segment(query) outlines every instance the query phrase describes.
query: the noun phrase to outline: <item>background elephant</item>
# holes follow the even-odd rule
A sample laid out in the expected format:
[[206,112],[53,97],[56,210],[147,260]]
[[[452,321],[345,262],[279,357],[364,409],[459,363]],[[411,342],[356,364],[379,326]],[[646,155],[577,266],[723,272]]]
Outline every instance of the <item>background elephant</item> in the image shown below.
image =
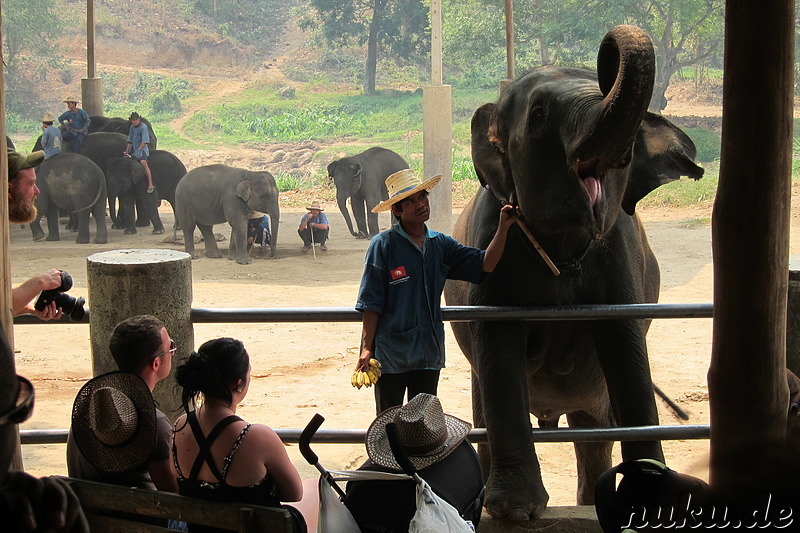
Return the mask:
[[[465,244],[485,248],[496,230],[499,210],[505,201],[519,207],[520,216],[561,271],[556,277],[518,227],[511,228],[502,260],[481,286],[447,282],[445,293],[447,304],[521,306],[573,304],[629,304],[658,301],[660,272],[641,223],[633,211],[637,202],[652,190],[683,175],[699,180],[704,171],[692,162],[696,148],[684,133],[661,117],[646,112],[654,79],[654,58],[651,41],[641,29],[625,25],[611,30],[599,48],[597,74],[580,68],[542,67],[513,82],[496,102],[477,109],[472,120],[472,154],[477,175],[484,186],[459,217],[453,236]],[[659,424],[644,337],[650,321],[630,320],[453,323],[454,335],[473,368],[473,406],[475,426],[487,428],[489,443],[480,450],[487,480],[486,508],[492,515],[517,520],[540,515],[548,502],[532,440],[530,414],[536,415],[542,425],[554,425],[564,413],[571,427],[630,426]],[[576,443],[579,505],[593,503],[596,478],[611,466],[611,443]],[[623,442],[623,460],[648,457],[663,460],[660,442]]]
[[41,217],[46,215],[48,226],[47,241],[60,241],[58,222],[59,208],[76,216],[78,233],[76,241],[80,243],[88,243],[90,235],[89,224],[89,214],[94,215],[96,226],[95,244],[105,244],[108,239],[105,217],[106,195],[106,182],[102,170],[91,160],[79,154],[62,153],[43,162],[37,169],[37,184],[41,192],[36,201],[38,214],[36,219],[30,224],[34,240],[40,240],[45,236],[40,224]]
[[280,216],[278,200],[278,189],[273,176],[267,171],[251,171],[219,164],[197,167],[185,175],[178,184],[175,194],[178,220],[183,230],[186,251],[194,258],[199,257],[194,248],[193,233],[196,225],[204,237],[207,257],[221,257],[213,233],[213,224],[228,222],[232,228],[228,259],[234,259],[241,264],[247,264],[251,262],[247,249],[247,230],[248,216],[251,211],[259,211],[268,215],[270,219],[271,233],[270,257],[276,257]]
[[[372,147],[361,153],[332,162],[327,166],[328,174],[333,180],[337,190],[337,203],[351,234],[358,238],[372,237],[379,232],[378,221],[378,214],[371,212],[372,208],[388,197],[385,180],[390,174],[410,167],[405,160],[395,152],[381,147]],[[349,197],[351,201],[351,205],[358,231],[354,231],[346,204]]]
[[157,209],[163,199],[167,200],[175,211],[175,190],[179,181],[186,173],[186,169],[182,162],[172,153],[161,150],[152,150],[148,162],[156,189],[153,193],[147,194],[147,181],[144,169],[138,161],[126,156],[109,158],[106,174],[108,184],[109,196],[113,195],[120,198],[120,226],[125,228],[125,234],[135,234],[134,204],[144,207],[144,214],[140,211],[139,216],[143,216],[153,224],[153,234],[160,234],[165,231]]
[[[118,117],[90,116],[91,122],[89,126],[89,133],[100,132],[114,132],[123,134],[127,137],[130,131],[132,124],[129,119]],[[157,138],[151,124],[146,118],[142,117],[140,121],[147,126],[150,137],[149,149],[152,150],[157,149]]]
[[[90,159],[100,167],[104,174],[107,173],[108,163],[112,158],[121,157],[127,147],[127,134],[111,132],[88,133],[78,152],[78,153]],[[118,221],[116,208],[117,198],[116,194],[112,194],[110,185],[107,188],[108,196],[109,215],[113,223],[112,227],[114,227]],[[107,184],[108,179],[106,175]]]

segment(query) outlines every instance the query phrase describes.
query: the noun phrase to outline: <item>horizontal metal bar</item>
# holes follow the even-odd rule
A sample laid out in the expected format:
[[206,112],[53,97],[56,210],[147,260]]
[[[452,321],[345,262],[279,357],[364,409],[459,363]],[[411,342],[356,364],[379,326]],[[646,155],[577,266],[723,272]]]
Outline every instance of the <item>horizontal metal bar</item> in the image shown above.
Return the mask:
[[[490,321],[524,320],[531,321],[580,320],[627,319],[655,318],[660,319],[713,318],[713,303],[701,304],[630,304],[610,305],[604,304],[524,307],[484,306],[443,306],[442,311],[444,321],[458,322],[479,320]],[[361,313],[350,307],[330,307],[326,308],[192,308],[191,313],[192,323],[268,323],[291,322],[297,323],[310,322],[361,322]],[[57,322],[43,322],[33,315],[23,315],[14,318],[14,324],[75,324],[67,317],[63,317]],[[89,309],[80,323],[89,323]]]
[[[701,440],[710,438],[710,425],[686,425],[684,426],[647,426],[581,429],[562,428],[556,429],[533,429],[532,433],[534,442],[588,442],[621,441],[674,440]],[[366,429],[319,429],[314,437],[313,442],[317,444],[359,444],[365,441]],[[44,430],[23,430],[20,433],[22,444],[63,444],[67,442],[68,429]],[[303,430],[299,429],[275,429],[284,443],[297,443]],[[469,440],[474,443],[483,443],[487,441],[486,429],[478,428],[470,431]]]

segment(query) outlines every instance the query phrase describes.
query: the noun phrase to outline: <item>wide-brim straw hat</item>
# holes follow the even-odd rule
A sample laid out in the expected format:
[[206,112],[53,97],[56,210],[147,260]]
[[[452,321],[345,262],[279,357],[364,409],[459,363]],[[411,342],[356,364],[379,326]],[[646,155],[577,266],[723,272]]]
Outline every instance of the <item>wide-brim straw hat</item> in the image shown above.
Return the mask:
[[320,211],[324,211],[324,210],[321,206],[320,202],[317,200],[315,200],[311,202],[311,204],[305,209],[309,210],[316,209]]
[[404,406],[398,406],[387,409],[377,416],[366,432],[366,447],[369,458],[374,463],[387,468],[401,469],[391,450],[386,429],[387,423],[394,422],[397,427],[401,442],[412,464],[418,470],[439,462],[455,450],[462,441],[466,438],[471,427],[470,423],[444,413],[438,397],[424,393],[417,395]]
[[99,471],[113,473],[126,472],[143,465],[153,453],[156,436],[156,415],[154,401],[149,387],[138,375],[116,371],[99,376],[87,382],[80,390],[73,405],[72,418],[72,435],[82,455]]
[[79,104],[80,100],[74,97],[71,96],[64,99],[63,102],[66,103],[72,102],[77,104],[78,102]]
[[379,213],[390,209],[392,205],[422,190],[430,190],[438,184],[442,177],[441,175],[437,175],[423,182],[412,169],[404,169],[390,175],[385,181],[386,187],[388,192],[389,198],[376,206],[372,210],[373,213]]
[[51,113],[45,113],[41,120],[44,123],[50,123],[54,122],[54,119]]

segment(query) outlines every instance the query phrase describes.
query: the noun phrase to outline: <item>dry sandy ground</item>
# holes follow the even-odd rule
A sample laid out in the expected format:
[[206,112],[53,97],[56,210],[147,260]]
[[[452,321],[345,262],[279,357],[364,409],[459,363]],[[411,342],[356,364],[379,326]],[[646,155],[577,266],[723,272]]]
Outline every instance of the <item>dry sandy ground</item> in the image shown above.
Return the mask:
[[[243,339],[252,357],[253,384],[240,412],[248,420],[262,422],[276,428],[301,428],[317,411],[327,417],[323,428],[366,428],[372,419],[374,406],[371,389],[354,390],[348,382],[357,354],[359,324],[318,324],[196,325],[196,343],[221,335]],[[192,263],[195,307],[348,307],[354,305],[367,241],[351,238],[337,209],[327,206],[332,226],[329,252],[303,255],[295,229],[303,209],[283,210],[277,260],[255,260],[248,266],[223,259],[200,258]],[[91,375],[88,325],[29,325],[15,327],[18,372],[34,381],[37,391],[37,411],[24,428],[68,428],[72,402],[77,391]],[[640,210],[662,270],[661,303],[700,303],[712,301],[712,259],[709,208],[677,210],[663,209]],[[691,416],[687,424],[706,424],[709,420],[706,374],[711,352],[711,319],[655,320],[648,336],[654,381]],[[110,243],[103,245],[76,245],[70,233],[60,242],[32,242],[29,228],[11,227],[13,283],[54,266],[68,270],[76,282],[71,294],[86,296],[86,257],[96,252],[124,248],[180,248],[145,230],[134,236],[123,235],[121,230],[110,230]],[[537,447],[552,505],[574,505],[576,485],[573,449],[570,444],[541,444]],[[468,365],[448,329],[448,365],[442,374],[440,390],[445,410],[471,421]],[[668,464],[677,470],[706,477],[708,441],[673,441],[664,443]],[[29,446],[24,447],[25,468],[39,475],[65,473],[65,445]],[[366,458],[362,445],[318,445],[316,449],[323,465],[330,469],[351,469]],[[288,448],[303,476],[316,476],[316,472],[301,459],[296,446]],[[683,424],[660,402],[661,424]],[[165,226],[171,227],[173,217],[168,207],[161,207]],[[218,226],[214,230],[228,236],[228,227]],[[615,463],[619,460],[619,446],[615,446]],[[220,245],[225,254],[227,242]]]

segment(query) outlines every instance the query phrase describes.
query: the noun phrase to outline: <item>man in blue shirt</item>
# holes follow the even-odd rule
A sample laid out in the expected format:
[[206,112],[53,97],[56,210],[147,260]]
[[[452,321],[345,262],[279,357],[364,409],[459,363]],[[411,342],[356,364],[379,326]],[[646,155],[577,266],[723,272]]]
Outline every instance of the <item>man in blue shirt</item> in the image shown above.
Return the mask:
[[65,127],[62,137],[64,141],[71,141],[70,149],[73,153],[77,153],[85,138],[88,133],[89,125],[91,121],[89,116],[84,110],[77,107],[79,101],[75,98],[69,97],[63,101],[68,105],[68,110],[61,114],[58,118],[58,122]]
[[41,143],[44,154],[44,159],[46,160],[60,153],[61,152],[62,138],[61,130],[53,126],[54,121],[52,115],[46,112],[42,119],[42,125],[43,133],[41,139]]
[[304,244],[302,251],[305,254],[315,244],[320,244],[321,251],[328,251],[326,243],[329,231],[329,224],[326,216],[322,211],[321,205],[318,200],[314,200],[309,207],[306,208],[309,212],[302,217],[298,229],[298,233]]
[[422,182],[411,169],[405,169],[386,178],[389,199],[374,207],[373,212],[391,210],[400,223],[374,237],[368,249],[356,307],[362,314],[362,346],[356,370],[368,371],[370,358],[377,358],[382,364],[382,374],[375,387],[377,413],[393,406],[401,405],[407,389],[409,400],[421,392],[436,395],[440,370],[445,364],[444,330],[440,302],[446,279],[456,279],[479,283],[486,273],[493,271],[502,256],[508,229],[516,220],[512,206],[502,208],[496,234],[485,251],[464,246],[451,237],[428,229],[425,224],[430,215],[428,193],[442,178],[438,176]]
[[140,115],[136,112],[132,112],[129,118],[132,124],[129,132],[125,154],[140,162],[144,169],[148,182],[146,193],[152,193],[154,189],[151,173],[147,160],[149,156],[149,131],[146,125],[142,123]]

